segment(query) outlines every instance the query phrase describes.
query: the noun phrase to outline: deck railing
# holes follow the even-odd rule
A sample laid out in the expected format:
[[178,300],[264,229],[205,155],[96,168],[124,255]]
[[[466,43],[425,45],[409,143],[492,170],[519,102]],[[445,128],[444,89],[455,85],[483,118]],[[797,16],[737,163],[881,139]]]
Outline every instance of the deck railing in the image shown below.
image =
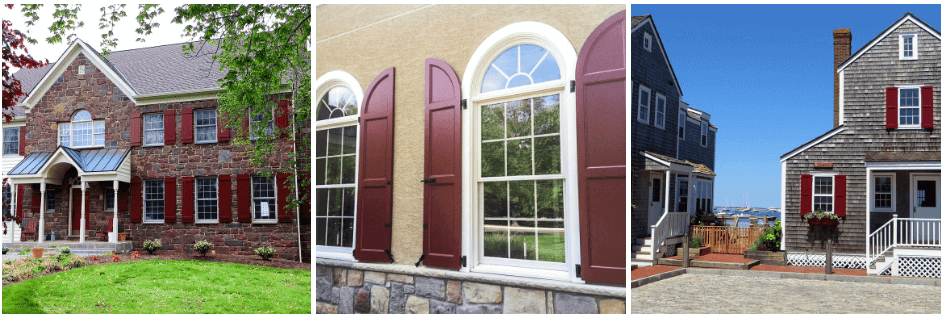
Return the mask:
[[942,232],[942,219],[904,218],[898,218],[895,213],[892,219],[868,236],[866,250],[867,266],[869,266],[889,251],[897,247],[903,246],[908,247],[940,247],[940,232]]
[[757,227],[735,227],[713,226],[692,226],[691,231],[691,238],[701,238],[703,247],[711,247],[710,252],[715,253],[741,254],[759,239],[765,233],[765,228]]
[[665,212],[656,224],[652,226],[652,257],[657,252],[659,248],[667,238],[684,235],[690,222],[690,217],[688,212]]

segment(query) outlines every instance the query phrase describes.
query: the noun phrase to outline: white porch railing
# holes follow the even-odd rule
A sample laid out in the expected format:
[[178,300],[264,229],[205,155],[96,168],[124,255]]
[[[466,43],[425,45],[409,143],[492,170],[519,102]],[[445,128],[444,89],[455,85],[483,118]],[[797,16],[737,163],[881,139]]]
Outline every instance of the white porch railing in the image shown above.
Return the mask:
[[867,266],[871,265],[877,260],[891,250],[897,247],[903,246],[910,247],[940,247],[940,233],[942,233],[942,219],[904,218],[899,218],[894,214],[892,219],[868,236],[866,250]]
[[683,235],[689,227],[690,221],[690,217],[688,212],[665,212],[656,224],[652,226],[652,251],[651,249],[652,258],[656,259],[655,255],[660,247],[667,238]]

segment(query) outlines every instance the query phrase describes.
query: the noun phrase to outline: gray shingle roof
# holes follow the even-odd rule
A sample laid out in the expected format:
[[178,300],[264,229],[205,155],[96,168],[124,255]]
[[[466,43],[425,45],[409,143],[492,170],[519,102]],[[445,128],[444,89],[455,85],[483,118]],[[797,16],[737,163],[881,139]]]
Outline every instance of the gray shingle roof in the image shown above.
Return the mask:
[[685,165],[694,167],[696,173],[704,174],[705,175],[716,176],[715,172],[706,166],[701,164],[694,163],[688,160],[681,160],[668,156],[648,151],[642,151],[643,154],[648,154],[671,163]]
[[[692,110],[701,111],[694,108],[688,106],[688,108],[687,115],[692,118],[698,121],[702,122],[701,115]],[[709,126],[716,129],[717,127],[711,122],[708,121]]]
[[632,16],[631,19],[631,26],[632,28],[635,27],[635,26],[646,18],[650,17],[650,15],[643,15],[639,16]]

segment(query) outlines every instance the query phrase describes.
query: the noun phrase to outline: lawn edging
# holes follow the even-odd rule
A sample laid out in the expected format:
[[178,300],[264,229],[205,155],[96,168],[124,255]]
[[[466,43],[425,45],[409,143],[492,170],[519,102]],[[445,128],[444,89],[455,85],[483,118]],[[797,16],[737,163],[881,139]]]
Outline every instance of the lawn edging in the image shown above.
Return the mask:
[[639,279],[631,281],[631,288],[634,288],[651,283],[665,279],[681,275],[687,273],[687,269],[681,269],[670,271]]

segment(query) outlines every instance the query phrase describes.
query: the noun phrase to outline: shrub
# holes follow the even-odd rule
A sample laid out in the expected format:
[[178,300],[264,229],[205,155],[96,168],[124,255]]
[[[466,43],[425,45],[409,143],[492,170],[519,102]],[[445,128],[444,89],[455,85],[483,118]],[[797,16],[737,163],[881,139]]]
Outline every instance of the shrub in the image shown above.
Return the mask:
[[98,257],[100,256],[94,255],[89,258],[89,259],[93,261],[97,261],[101,258]]
[[62,247],[60,250],[61,253],[64,254],[69,254],[71,250],[70,251],[70,247]]
[[143,249],[147,251],[148,251],[149,254],[153,254],[154,252],[162,247],[161,240],[157,239],[152,241],[150,240],[146,240],[143,245]]
[[9,248],[5,246],[2,246],[2,253],[5,254],[9,251]]
[[274,256],[277,252],[275,248],[271,247],[261,247],[254,250],[255,254],[260,256],[264,260],[270,260],[270,258]]
[[691,248],[698,248],[702,245],[702,241],[701,237],[694,237],[689,246]]
[[201,256],[205,256],[208,251],[215,246],[213,244],[206,241],[199,241],[194,245],[193,250],[201,254]]

